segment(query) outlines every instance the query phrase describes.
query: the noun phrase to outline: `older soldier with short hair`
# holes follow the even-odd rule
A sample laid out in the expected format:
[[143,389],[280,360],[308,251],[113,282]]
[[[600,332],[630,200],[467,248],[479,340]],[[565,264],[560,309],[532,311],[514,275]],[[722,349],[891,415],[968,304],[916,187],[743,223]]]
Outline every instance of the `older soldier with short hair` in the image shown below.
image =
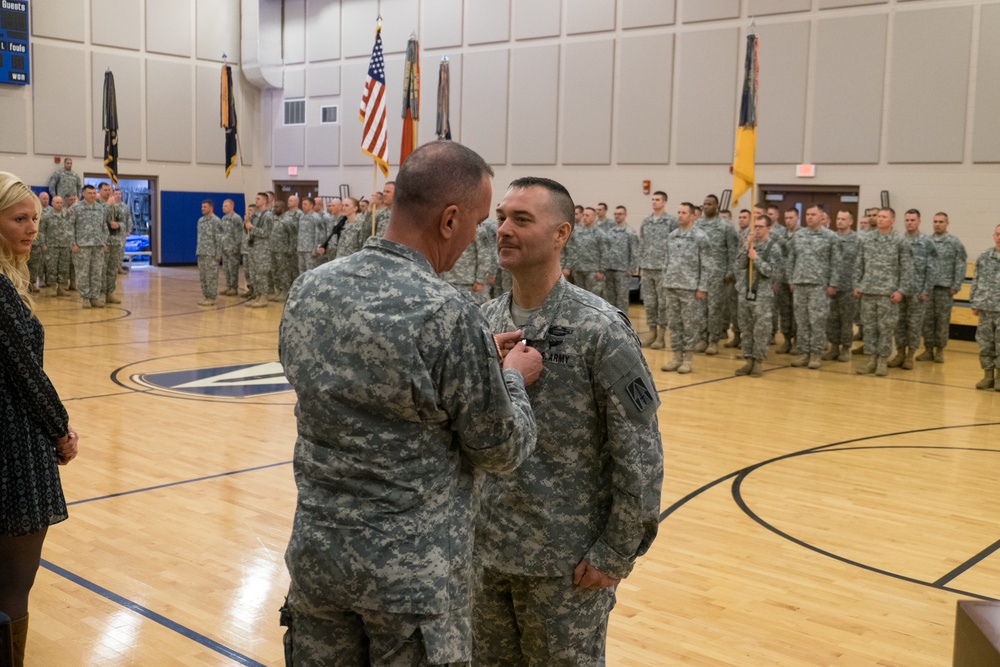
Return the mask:
[[476,225],[490,213],[492,169],[474,152],[448,140],[417,147],[398,171],[395,208],[384,238],[370,240],[361,251],[303,274],[292,287],[282,319],[279,340],[280,361],[298,399],[294,471],[299,498],[285,559],[292,583],[281,615],[288,663],[301,667],[372,664],[409,666],[463,664],[471,660],[471,594],[475,475],[487,472],[510,473],[535,450],[536,426],[525,389],[541,371],[541,355],[523,344],[520,330],[493,338],[481,311],[435,275],[450,268],[474,237]]
[[966,274],[967,253],[965,247],[958,238],[948,233],[949,219],[947,213],[939,212],[933,216],[934,233],[931,239],[934,245],[935,255],[933,267],[934,284],[927,309],[925,313],[923,330],[925,350],[916,360],[944,363],[943,351],[948,342],[951,314],[955,295],[960,290]]
[[887,361],[892,350],[893,338],[898,319],[900,302],[913,286],[913,264],[909,244],[892,230],[895,217],[893,209],[887,207],[880,210],[876,218],[877,232],[864,238],[860,245],[854,273],[854,294],[861,298],[861,308],[865,331],[864,345],[871,359],[865,368],[857,370],[858,374],[887,375]]
[[662,259],[661,293],[659,297],[666,304],[672,354],[672,360],[660,368],[666,372],[691,373],[694,351],[705,326],[705,310],[700,303],[705,299],[713,269],[712,264],[713,260],[709,238],[694,226],[697,215],[693,204],[684,201],[678,208],[678,228],[669,234]]
[[983,252],[977,259],[970,297],[970,301],[974,314],[978,316],[976,339],[979,349],[979,360],[985,376],[976,385],[977,389],[987,390],[992,388],[1000,392],[1000,377],[995,376],[1000,372],[1000,225],[996,225],[993,232],[994,247]]
[[839,362],[849,362],[851,357],[851,348],[853,343],[854,325],[857,315],[858,301],[853,292],[853,273],[859,245],[859,235],[852,229],[853,217],[849,211],[841,210],[836,215],[836,238],[839,248],[839,262],[833,267],[832,284],[835,293],[830,299],[830,313],[827,324],[827,337],[830,343],[830,350],[821,357],[825,360],[835,360]]
[[108,239],[108,227],[105,223],[105,207],[97,201],[97,192],[93,186],[87,185],[83,187],[84,200],[76,203],[70,208],[70,217],[74,232],[71,250],[76,256],[77,283],[83,308],[104,307],[106,303],[100,299],[105,280],[104,270]]
[[771,332],[774,295],[781,280],[784,263],[781,245],[769,237],[772,223],[768,216],[759,214],[754,221],[753,232],[753,244],[742,244],[737,261],[736,288],[739,300],[739,309],[742,353],[746,363],[734,372],[738,376],[761,377]]
[[225,279],[225,290],[220,290],[219,295],[232,296],[237,296],[239,285],[239,271],[241,248],[244,235],[243,222],[239,215],[235,213],[235,202],[228,198],[223,201],[222,208],[224,214],[220,221],[221,227],[221,240],[222,266]]
[[539,422],[537,450],[516,470],[507,474],[487,474],[482,477],[480,511],[476,525],[475,560],[479,576],[473,614],[474,664],[480,667],[508,667],[514,665],[595,665],[603,655],[608,618],[619,582],[630,574],[638,558],[648,550],[657,532],[662,468],[662,450],[656,414],[659,401],[637,338],[623,314],[599,297],[567,282],[560,273],[560,249],[572,232],[573,202],[564,186],[545,178],[515,179],[497,208],[499,262],[513,274],[513,290],[483,307],[493,330],[522,330],[524,339],[543,354],[545,373],[528,391]]

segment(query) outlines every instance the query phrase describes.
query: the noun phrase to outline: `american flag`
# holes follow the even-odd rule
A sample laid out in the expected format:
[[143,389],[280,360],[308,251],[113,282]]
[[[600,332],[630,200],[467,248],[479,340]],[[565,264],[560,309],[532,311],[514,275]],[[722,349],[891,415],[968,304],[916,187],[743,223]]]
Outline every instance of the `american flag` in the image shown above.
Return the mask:
[[378,26],[364,90],[360,106],[359,118],[364,125],[361,149],[363,153],[372,157],[381,170],[384,176],[388,176],[386,112],[385,98],[385,69],[381,36],[381,26]]

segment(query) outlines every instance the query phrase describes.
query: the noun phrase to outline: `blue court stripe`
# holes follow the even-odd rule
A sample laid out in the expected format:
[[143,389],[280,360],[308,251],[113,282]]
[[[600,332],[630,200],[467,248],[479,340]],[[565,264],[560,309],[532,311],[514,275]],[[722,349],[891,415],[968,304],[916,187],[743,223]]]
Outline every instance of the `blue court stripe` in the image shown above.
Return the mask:
[[147,487],[69,502],[68,501],[67,506],[72,506],[90,502],[123,496],[181,485],[229,476],[271,468],[291,464],[293,461],[283,461],[281,462],[273,463],[239,470],[226,472],[185,480]]
[[266,666],[212,639],[190,629],[143,606],[129,600],[107,589],[47,561],[42,558],[41,566],[48,570],[69,580],[137,614],[155,622],[224,656],[241,665],[252,667],[264,667]]

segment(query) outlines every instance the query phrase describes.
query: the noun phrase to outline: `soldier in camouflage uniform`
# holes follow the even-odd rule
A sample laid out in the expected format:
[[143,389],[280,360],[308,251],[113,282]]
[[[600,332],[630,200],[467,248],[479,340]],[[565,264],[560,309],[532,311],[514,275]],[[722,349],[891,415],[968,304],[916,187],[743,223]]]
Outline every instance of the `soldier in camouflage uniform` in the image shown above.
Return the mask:
[[47,278],[47,287],[56,289],[55,296],[68,296],[67,290],[68,286],[70,266],[70,247],[73,241],[73,226],[67,210],[63,206],[63,199],[59,196],[54,196],[50,207],[42,212],[40,223],[40,234],[44,234],[47,256],[46,274]]
[[859,245],[859,235],[852,230],[853,216],[849,211],[839,211],[836,218],[837,242],[839,246],[839,263],[833,267],[832,283],[835,293],[830,300],[830,313],[827,325],[827,337],[831,345],[829,351],[821,357],[825,360],[835,360],[839,362],[849,362],[853,340],[853,330],[858,308],[858,301],[853,292],[853,273]]
[[947,213],[939,212],[933,216],[934,233],[931,239],[934,245],[935,255],[932,271],[934,276],[934,285],[924,319],[923,331],[925,351],[915,359],[919,361],[933,361],[939,363],[944,362],[943,351],[948,342],[953,297],[960,290],[966,274],[967,252],[960,240],[947,232],[949,221]]
[[494,252],[495,242],[491,246],[489,231],[478,225],[476,233],[475,241],[466,248],[450,270],[439,274],[440,278],[457,289],[474,303],[480,305],[489,300],[488,295],[487,280],[493,268],[491,256]]
[[211,199],[204,199],[201,205],[202,217],[197,221],[196,252],[200,284],[203,300],[197,304],[201,306],[215,306],[218,286],[219,263],[222,253],[222,222],[214,213],[214,205]]
[[996,225],[993,232],[994,247],[983,252],[976,261],[973,281],[970,296],[970,303],[974,314],[979,317],[976,338],[979,349],[979,360],[985,376],[976,385],[976,389],[1000,391],[1000,225]]
[[227,296],[237,296],[239,284],[239,271],[241,248],[244,235],[244,222],[234,211],[235,203],[231,198],[223,201],[222,209],[224,214],[221,220],[221,238],[222,266],[225,279],[225,290],[219,293]]
[[728,339],[728,317],[726,295],[726,287],[736,281],[733,272],[738,249],[738,237],[731,223],[718,215],[718,198],[711,193],[703,200],[703,217],[696,221],[695,227],[704,233],[709,239],[712,262],[712,270],[709,278],[708,291],[701,305],[706,311],[705,320],[705,328],[694,350],[710,355],[718,354],[718,341]]
[[73,163],[72,158],[66,158],[63,163],[63,168],[55,171],[50,178],[48,185],[49,192],[51,196],[61,196],[66,203],[68,196],[80,197],[83,185],[83,179],[76,173],[72,171]]
[[253,254],[253,247],[250,241],[250,233],[246,226],[250,222],[253,215],[256,211],[256,204],[248,204],[245,210],[242,224],[241,225],[242,235],[240,248],[243,262],[246,286],[245,290],[238,292],[239,296],[245,297],[247,301],[246,305],[257,299],[257,295],[253,285],[253,281],[255,269],[255,262]]
[[[793,345],[796,333],[794,317],[794,300],[788,281],[792,275],[787,266],[784,275],[783,281],[778,288],[772,325],[772,332],[780,331],[784,341],[775,351],[779,354],[799,353]],[[780,227],[772,227],[772,238],[782,246],[783,255],[787,258],[789,254],[788,244],[800,228],[799,223],[800,217],[797,209],[791,208],[783,212],[784,224]]]
[[627,209],[623,206],[616,206],[614,213],[615,225],[606,232],[607,244],[607,251],[604,256],[604,296],[607,301],[627,315],[629,304],[629,279],[638,269],[638,251],[639,243],[638,234],[626,223]]
[[571,277],[572,283],[598,296],[602,296],[604,285],[604,256],[607,251],[607,237],[596,225],[596,210],[588,206],[584,212],[581,225],[575,227],[566,247],[565,258],[567,266],[571,268]]
[[[739,311],[742,352],[746,363],[735,371],[736,376],[748,375],[761,378],[771,332],[774,295],[781,280],[784,262],[781,245],[769,237],[773,222],[765,215],[758,215],[754,222],[754,246],[741,245],[737,261],[736,288],[739,300]],[[751,261],[753,265],[751,283],[750,268]]]
[[887,362],[892,349],[894,333],[897,325],[900,301],[913,287],[913,264],[909,244],[898,234],[892,230],[895,214],[891,208],[882,208],[876,217],[877,233],[868,236],[861,241],[856,262],[853,281],[855,295],[861,298],[861,309],[865,332],[864,344],[871,359],[865,368],[857,370],[858,375],[874,373],[878,376],[887,376]]
[[[298,399],[294,471],[299,496],[285,560],[292,580],[282,614],[286,664],[301,667],[378,664],[387,666],[460,665],[471,661],[471,601],[474,475],[488,472],[509,473],[534,451],[537,430],[525,387],[537,378],[542,364],[539,352],[522,345],[520,331],[492,338],[482,311],[438,278],[474,238],[476,225],[490,212],[490,166],[470,150],[448,141],[427,143],[415,150],[399,170],[392,224],[383,239],[372,239],[360,252],[308,272],[295,281],[282,316],[279,341],[280,361]],[[438,223],[447,216],[455,233],[441,235]]]
[[384,185],[381,199],[378,203],[379,207],[375,216],[375,236],[382,238],[388,225],[391,214],[395,183],[394,181],[387,181]]
[[133,231],[133,220],[131,211],[128,205],[121,203],[122,193],[120,189],[116,188],[111,195],[109,201],[105,206],[105,221],[109,230],[103,289],[105,302],[111,304],[121,304],[120,298],[115,295],[119,271],[122,267],[124,256],[124,250],[127,237]]
[[298,262],[297,255],[299,223],[303,213],[299,208],[299,198],[292,194],[287,201],[287,209],[275,222],[270,241],[271,257],[276,292],[269,300],[279,302],[284,301],[292,282],[298,275]]
[[483,306],[494,330],[521,330],[529,345],[543,353],[545,373],[528,391],[538,422],[537,451],[511,474],[487,474],[482,477],[480,511],[476,524],[475,563],[479,577],[473,612],[474,664],[483,667],[508,667],[518,665],[594,667],[603,655],[608,617],[615,600],[615,586],[631,572],[636,560],[649,548],[657,532],[662,469],[662,450],[656,414],[659,401],[637,338],[626,317],[602,299],[566,281],[560,273],[559,249],[570,235],[574,204],[565,188],[549,179],[527,178],[514,181],[498,207],[498,242],[500,261],[514,275],[513,291]]
[[323,239],[318,239],[318,232],[321,231],[322,223],[320,217],[313,210],[313,201],[307,198],[301,201],[300,209],[302,214],[299,221],[296,240],[297,258],[297,276],[316,266],[316,248]]
[[[741,346],[741,328],[739,322],[738,296],[735,280],[725,287],[726,308],[729,319],[729,325],[733,332],[733,338],[724,343],[725,348],[737,348]],[[747,209],[741,209],[737,218],[737,256],[746,245],[748,236],[751,232],[751,212]]]
[[694,350],[704,329],[705,310],[700,303],[706,296],[713,268],[710,242],[705,234],[694,227],[696,215],[692,204],[685,202],[680,205],[678,211],[678,228],[669,234],[663,250],[660,299],[666,304],[673,359],[660,369],[667,372],[690,373]]
[[813,204],[806,209],[806,229],[801,229],[790,238],[787,244],[787,264],[788,282],[794,298],[794,313],[796,322],[797,342],[802,354],[791,362],[792,366],[819,369],[821,365],[821,356],[827,344],[827,321],[829,313],[829,299],[838,293],[834,284],[834,270],[840,265],[839,246],[836,233],[821,225],[825,210],[820,204]]
[[921,235],[919,231],[920,215],[918,209],[909,209],[904,215],[905,233],[903,237],[910,245],[913,261],[914,279],[915,283],[900,303],[900,315],[895,337],[896,354],[888,363],[888,368],[901,367],[905,370],[912,370],[914,361],[914,356],[923,332],[923,322],[927,303],[933,290],[934,276],[931,268],[934,263],[935,246],[928,236]]
[[336,258],[346,257],[360,250],[369,234],[369,230],[365,221],[358,213],[358,201],[351,196],[343,200],[342,213],[346,218],[346,222],[339,236],[336,253]]
[[500,282],[498,279],[501,272],[498,262],[496,243],[498,222],[493,218],[489,218],[480,224],[477,234],[482,233],[488,248],[487,257],[488,267],[486,291],[487,291],[487,300],[497,297],[502,293],[499,288]]
[[77,276],[77,284],[81,298],[83,308],[104,307],[105,303],[100,298],[104,283],[105,256],[108,239],[108,228],[105,222],[105,207],[96,200],[96,191],[92,185],[85,185],[83,191],[85,200],[75,203],[70,210],[70,217],[73,228],[73,241],[71,249],[76,256],[75,264]]
[[608,207],[605,202],[599,202],[595,208],[596,218],[595,223],[598,228],[606,233],[610,232],[616,225],[616,221],[607,217]]
[[246,302],[247,306],[253,308],[262,308],[268,306],[268,297],[271,291],[271,255],[269,242],[274,223],[273,214],[268,205],[268,194],[261,192],[255,196],[255,209],[244,226],[248,236],[248,247],[250,251],[250,269],[247,273],[252,277],[254,298]]
[[677,219],[664,211],[668,198],[666,192],[658,191],[652,195],[652,214],[644,219],[640,227],[639,238],[640,295],[645,309],[648,334],[642,341],[643,346],[661,349],[665,347],[664,340],[668,324],[666,303],[660,300],[664,257],[665,257],[667,237],[677,226]]

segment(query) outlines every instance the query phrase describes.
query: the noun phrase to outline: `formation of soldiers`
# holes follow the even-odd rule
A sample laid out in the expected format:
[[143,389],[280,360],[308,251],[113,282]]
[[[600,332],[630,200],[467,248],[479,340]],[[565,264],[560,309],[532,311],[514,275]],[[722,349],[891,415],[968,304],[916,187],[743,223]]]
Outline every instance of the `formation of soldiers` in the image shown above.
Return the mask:
[[56,171],[49,180],[49,191],[39,193],[42,209],[39,221],[39,232],[33,243],[29,260],[30,290],[43,296],[69,297],[71,291],[78,291],[83,308],[103,308],[107,304],[121,304],[121,299],[116,295],[118,275],[121,271],[126,239],[133,229],[133,220],[130,208],[122,202],[121,191],[102,181],[97,187],[85,185],[79,175],[72,171],[72,159],[66,159],[63,168]]

